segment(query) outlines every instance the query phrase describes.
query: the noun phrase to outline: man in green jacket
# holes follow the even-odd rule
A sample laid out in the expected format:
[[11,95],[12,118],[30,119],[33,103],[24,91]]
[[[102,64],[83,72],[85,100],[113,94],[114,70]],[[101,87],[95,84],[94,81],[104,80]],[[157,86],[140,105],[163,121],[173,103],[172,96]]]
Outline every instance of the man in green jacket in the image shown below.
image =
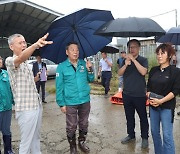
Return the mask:
[[[14,103],[9,81],[9,77],[7,71],[2,69],[1,69],[3,66],[3,60],[0,56],[0,132],[1,131],[3,135],[4,149],[4,154],[14,154],[13,150],[12,152],[11,141],[11,134],[10,127],[11,123],[12,109],[12,104]],[[1,154],[1,150],[0,152]]]
[[88,131],[88,119],[90,111],[90,87],[88,83],[93,81],[94,79],[94,74],[92,70],[92,65],[90,61],[85,62],[84,60],[80,60],[79,57],[79,51],[78,44],[75,42],[70,42],[69,44],[68,42],[66,49],[66,53],[68,57],[67,60],[58,65],[56,73],[56,99],[57,103],[60,107],[61,111],[66,114],[66,129],[68,141],[70,145],[70,153],[72,154],[76,154],[77,152],[76,141],[76,130],[78,125],[79,127],[79,132],[78,143],[79,147],[83,152],[87,153],[90,151],[88,147],[85,142],[87,133]]

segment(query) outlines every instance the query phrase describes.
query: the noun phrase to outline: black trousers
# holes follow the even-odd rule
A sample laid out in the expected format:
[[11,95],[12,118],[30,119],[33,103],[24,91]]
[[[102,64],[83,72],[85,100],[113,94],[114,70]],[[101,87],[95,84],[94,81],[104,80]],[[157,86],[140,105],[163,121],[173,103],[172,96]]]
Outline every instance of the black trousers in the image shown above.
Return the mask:
[[147,117],[146,106],[146,97],[135,97],[129,96],[123,93],[123,101],[125,112],[127,123],[127,132],[131,138],[135,137],[135,130],[134,132],[135,126],[135,110],[136,110],[138,115],[140,119],[140,125],[141,133],[141,137],[145,139],[148,139],[149,130],[149,126]]
[[36,83],[36,87],[39,94],[40,93],[40,89],[41,87],[42,97],[42,101],[45,101],[45,85],[46,81],[37,81]]
[[88,121],[90,110],[90,102],[86,102],[88,103],[84,103],[79,105],[70,106],[66,106],[66,128],[67,136],[69,137],[73,137],[76,132],[77,126],[79,126],[79,131],[86,132],[87,134],[88,130]]
[[112,77],[112,72],[110,71],[102,71],[102,75],[101,79],[103,79],[101,81],[103,86],[105,89],[105,94],[108,94],[109,89],[110,90],[109,86],[110,88],[110,81]]

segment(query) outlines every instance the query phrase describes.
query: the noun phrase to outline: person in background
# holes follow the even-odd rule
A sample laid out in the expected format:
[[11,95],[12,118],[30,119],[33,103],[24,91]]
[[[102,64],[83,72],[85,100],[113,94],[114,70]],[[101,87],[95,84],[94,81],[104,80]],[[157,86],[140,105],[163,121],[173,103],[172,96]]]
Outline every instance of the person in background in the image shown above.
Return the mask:
[[177,58],[175,53],[174,56],[173,54],[170,61],[170,65],[172,65],[176,67],[177,62]]
[[[180,91],[180,70],[174,66],[170,65],[171,57],[175,54],[175,50],[174,49],[170,44],[165,43],[160,45],[159,45],[156,50],[156,55],[159,66],[155,66],[150,70],[149,75],[147,86],[147,95],[149,96],[150,110],[150,117],[151,131],[154,144],[154,148],[155,154],[175,154],[175,148],[173,136],[173,125],[174,113],[176,102],[176,96]],[[150,98],[150,93],[152,92],[158,95],[162,96],[162,98]],[[162,133],[163,139],[161,139],[161,135],[160,132],[162,131]],[[161,130],[160,131],[160,126],[162,126],[162,130]]]
[[[118,67],[120,69],[122,65],[123,61],[124,59],[125,61],[126,53],[125,51],[121,51],[120,53],[120,57],[117,61]],[[122,92],[123,88],[123,76],[119,76],[119,85],[118,92]]]
[[0,56],[3,60],[3,65],[1,69],[6,70],[7,70],[5,63],[5,60]]
[[99,66],[98,76],[101,76],[101,80],[102,84],[105,89],[105,96],[106,98],[109,97],[108,93],[110,89],[110,83],[112,76],[111,67],[112,69],[112,59],[109,57],[107,57],[107,53],[106,53],[102,51],[101,53],[102,57],[102,59],[100,59]]
[[180,68],[180,51],[177,51],[176,54],[176,61],[177,59],[176,67],[179,68]]
[[46,63],[42,62],[41,56],[40,55],[36,56],[36,58],[37,62],[33,63],[33,65],[32,69],[34,77],[38,76],[36,75],[39,74],[39,79],[40,80],[36,81],[36,85],[38,92],[39,93],[40,93],[40,89],[41,87],[42,97],[42,101],[43,103],[47,103],[45,100],[45,86],[47,79],[47,70]]
[[[177,51],[176,54],[176,61],[177,59],[176,67],[180,69],[180,51]],[[180,115],[180,111],[176,113],[178,114],[176,115]]]
[[77,43],[75,42],[69,42],[66,47],[66,53],[68,57],[67,60],[66,60],[58,65],[56,73],[56,101],[58,105],[59,105],[62,112],[66,114],[66,126],[67,138],[70,145],[70,154],[77,154],[76,139],[76,130],[78,125],[79,131],[78,144],[81,151],[85,152],[86,153],[91,152],[89,148],[86,144],[86,139],[88,131],[88,121],[90,110],[90,87],[88,83],[93,81],[94,79],[94,74],[92,69],[92,65],[90,61],[85,62],[84,60],[79,59],[79,47]]
[[119,76],[123,75],[123,80],[124,86],[122,95],[125,112],[127,123],[127,132],[128,136],[121,140],[121,144],[126,144],[136,139],[135,134],[135,109],[140,119],[141,136],[142,140],[141,147],[143,148],[147,148],[148,146],[148,140],[149,126],[147,117],[146,104],[146,85],[145,76],[147,73],[148,67],[148,63],[147,59],[139,55],[140,47],[141,45],[139,41],[135,39],[131,39],[127,44],[127,46],[129,50],[129,54],[126,55],[126,58],[121,67],[119,70]]
[[[14,104],[13,97],[10,86],[9,78],[8,74],[6,70],[2,69],[3,67],[3,60],[1,56],[0,58],[0,131],[1,131],[3,136],[4,154],[14,154],[13,150],[12,152],[11,139],[11,132],[10,128],[11,124],[12,110],[12,104]],[[1,154],[1,150],[0,152]]]
[[6,65],[10,80],[11,89],[13,94],[15,104],[15,108],[16,118],[18,120],[18,124],[20,128],[21,142],[20,140],[19,154],[41,154],[40,145],[40,131],[42,115],[42,104],[41,99],[38,93],[37,92],[36,86],[34,80],[38,80],[39,79],[39,75],[38,75],[34,78],[32,71],[29,67],[26,60],[32,55],[35,50],[40,48],[48,44],[52,44],[54,42],[50,41],[46,41],[47,36],[48,38],[48,33],[45,35],[36,42],[27,48],[27,44],[24,37],[20,34],[15,34],[11,35],[8,39],[9,48],[11,49],[13,53],[13,57],[8,57],[6,60]]

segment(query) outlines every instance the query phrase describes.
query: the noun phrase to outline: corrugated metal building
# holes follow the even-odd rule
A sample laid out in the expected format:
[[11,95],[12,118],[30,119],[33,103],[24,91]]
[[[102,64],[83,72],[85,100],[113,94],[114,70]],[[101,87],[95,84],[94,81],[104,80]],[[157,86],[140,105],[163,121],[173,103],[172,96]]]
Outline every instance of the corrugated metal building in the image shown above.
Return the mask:
[[4,59],[8,56],[13,55],[8,46],[7,39],[10,35],[11,35],[15,33],[19,33],[23,35],[29,44],[33,43],[38,40],[39,37],[43,36],[50,25],[52,21],[53,21],[58,17],[60,17],[64,15],[62,14],[54,11],[26,0],[0,0],[0,54]]

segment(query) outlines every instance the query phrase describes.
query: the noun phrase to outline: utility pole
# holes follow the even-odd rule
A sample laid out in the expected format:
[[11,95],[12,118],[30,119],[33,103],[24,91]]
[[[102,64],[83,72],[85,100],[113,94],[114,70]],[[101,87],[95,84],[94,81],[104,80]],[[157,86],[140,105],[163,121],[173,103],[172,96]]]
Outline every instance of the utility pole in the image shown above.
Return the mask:
[[169,11],[156,15],[149,17],[151,18],[161,16],[172,12],[175,11],[175,27],[179,26],[177,24],[177,9],[175,9],[170,11]]
[[176,24],[176,28],[177,26],[177,9],[175,9],[175,14]]

